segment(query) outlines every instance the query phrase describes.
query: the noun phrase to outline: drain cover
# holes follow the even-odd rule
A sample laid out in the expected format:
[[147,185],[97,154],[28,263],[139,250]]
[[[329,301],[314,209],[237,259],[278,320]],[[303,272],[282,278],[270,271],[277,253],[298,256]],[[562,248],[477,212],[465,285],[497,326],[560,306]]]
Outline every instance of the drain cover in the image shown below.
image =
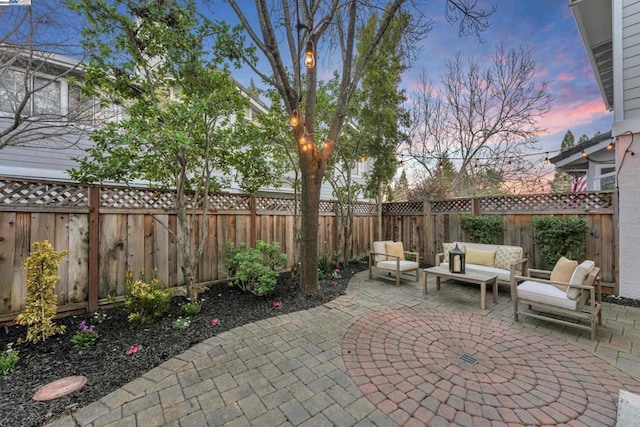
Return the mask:
[[478,359],[466,353],[462,353],[457,357],[461,360],[471,365],[475,365],[478,363]]

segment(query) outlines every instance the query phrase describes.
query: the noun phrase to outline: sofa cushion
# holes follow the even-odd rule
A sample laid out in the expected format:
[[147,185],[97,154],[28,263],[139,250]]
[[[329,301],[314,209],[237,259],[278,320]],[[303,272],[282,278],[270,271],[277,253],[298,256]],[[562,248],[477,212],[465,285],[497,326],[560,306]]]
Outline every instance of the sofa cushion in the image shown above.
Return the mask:
[[498,268],[505,269],[509,270],[511,264],[521,259],[522,259],[522,248],[517,247],[503,246],[498,245],[496,250],[495,261],[494,266]]
[[518,298],[525,299],[533,302],[537,302],[571,310],[575,310],[577,306],[577,301],[568,298],[566,293],[552,285],[531,280],[527,280],[517,286],[517,292]]
[[404,251],[402,242],[387,242],[385,245],[387,255],[391,255],[394,257],[388,257],[387,260],[393,261],[400,260],[404,260]]
[[470,264],[482,265],[492,267],[494,266],[495,257],[496,251],[475,249],[471,248],[467,248],[465,252],[466,256],[465,257],[466,262]]
[[[376,241],[374,242],[373,243],[373,252],[375,253],[382,254],[386,254],[386,243],[391,242],[393,241]],[[387,257],[384,255],[374,255],[375,260],[372,260],[376,263],[382,261],[386,261]]]
[[[585,284],[586,279],[589,274],[594,269],[595,265],[594,261],[586,260],[576,267],[570,279],[569,284],[577,284],[581,285]],[[575,301],[580,295],[583,289],[570,286],[567,290],[567,297]]]
[[[570,260],[562,256],[557,262],[554,267],[552,271],[550,276],[550,280],[556,282],[569,283],[569,282],[574,271],[578,264],[577,261]],[[564,292],[566,292],[568,286],[564,285],[553,285]]]
[[[399,263],[399,271],[403,272],[406,271],[415,270],[419,268],[419,264],[415,261],[411,261],[401,260]],[[398,261],[381,261],[376,264],[376,267],[386,270],[396,271],[398,265]]]
[[443,243],[444,261],[443,259],[444,264],[449,262],[449,253],[452,249],[456,248],[455,247],[457,243],[459,249],[463,252],[465,252],[465,245],[457,242],[454,242],[450,243]]

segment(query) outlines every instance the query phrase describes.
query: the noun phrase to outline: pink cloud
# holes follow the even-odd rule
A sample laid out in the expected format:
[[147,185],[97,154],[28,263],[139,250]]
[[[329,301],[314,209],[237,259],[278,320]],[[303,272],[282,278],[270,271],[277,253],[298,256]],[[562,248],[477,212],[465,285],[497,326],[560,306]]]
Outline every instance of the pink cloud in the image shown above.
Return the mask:
[[560,81],[571,81],[575,80],[575,75],[569,74],[571,73],[561,72],[563,73],[559,73],[556,78]]
[[546,128],[548,133],[553,134],[557,132],[565,131],[572,127],[589,124],[598,118],[609,114],[605,107],[601,99],[595,99],[593,100],[585,100],[578,103],[573,102],[562,105],[554,105],[550,112],[540,119],[539,123],[542,127]]

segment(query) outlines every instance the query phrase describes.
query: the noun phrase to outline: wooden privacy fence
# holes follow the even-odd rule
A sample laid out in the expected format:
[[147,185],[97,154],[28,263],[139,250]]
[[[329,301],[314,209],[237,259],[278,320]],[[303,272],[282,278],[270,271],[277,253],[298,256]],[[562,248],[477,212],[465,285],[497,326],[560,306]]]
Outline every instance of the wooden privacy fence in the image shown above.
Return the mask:
[[[23,309],[26,297],[26,273],[21,267],[35,241],[49,240],[57,250],[69,250],[69,255],[60,266],[57,292],[61,311],[96,309],[112,295],[124,295],[124,279],[126,271],[143,272],[147,280],[155,269],[161,280],[170,286],[182,284],[181,265],[174,236],[178,231],[176,214],[171,192],[162,190],[107,186],[90,186],[64,182],[38,182],[0,177],[0,321],[12,320]],[[385,239],[402,240],[406,249],[420,252],[421,258],[432,264],[444,241],[466,240],[459,221],[461,214],[493,214],[502,216],[506,228],[496,243],[522,246],[531,267],[542,268],[540,253],[533,240],[531,218],[536,215],[577,215],[586,219],[588,226],[586,236],[587,258],[593,259],[601,269],[603,282],[610,286],[609,292],[617,292],[617,273],[616,199],[614,191],[583,193],[551,194],[465,198],[432,202],[388,203],[383,205],[383,235]],[[194,251],[198,243],[200,227],[208,220],[209,231],[204,254],[197,267],[196,277],[199,282],[211,282],[226,278],[226,241],[254,245],[257,240],[279,243],[288,257],[288,267],[293,266],[296,240],[294,225],[298,220],[294,214],[294,199],[284,196],[254,196],[239,194],[217,193],[210,196],[210,211],[206,216],[197,211],[190,216]],[[377,229],[377,208],[375,204],[360,203],[355,206],[352,240],[353,256],[366,256]],[[323,200],[320,207],[319,248],[334,258],[339,247],[337,203]]]
[[434,263],[436,253],[442,251],[442,243],[447,242],[468,240],[460,226],[460,216],[464,214],[484,214],[501,215],[505,228],[503,234],[499,236],[496,243],[523,247],[525,257],[529,258],[529,267],[542,268],[541,252],[534,242],[531,220],[533,216],[546,215],[564,216],[569,215],[582,217],[587,221],[586,244],[586,257],[593,260],[601,269],[602,283],[607,287],[604,291],[617,293],[618,273],[616,224],[617,200],[615,192],[610,191],[596,192],[481,197],[477,198],[463,198],[433,202],[391,203],[383,204],[383,232],[386,239],[403,240],[405,246],[421,253],[427,263]]
[[[58,286],[59,311],[94,310],[110,296],[122,296],[124,292],[124,279],[126,271],[143,272],[147,280],[155,269],[160,280],[172,287],[183,283],[176,241],[173,234],[179,232],[173,198],[169,191],[144,188],[89,186],[73,183],[20,181],[0,177],[0,321],[11,320],[23,309],[26,297],[26,273],[21,267],[35,241],[49,240],[57,250],[69,250],[69,255],[60,266]],[[215,193],[209,197],[210,212],[206,216],[197,211],[190,216],[194,251],[199,241],[199,228],[208,220],[209,232],[203,256],[197,267],[196,277],[199,282],[211,282],[226,278],[225,255],[227,241],[252,245],[258,240],[279,243],[282,251],[288,255],[288,267],[293,266],[295,249],[295,231],[294,200],[285,196],[254,196],[239,194]],[[356,204],[352,247],[355,256],[365,256],[377,225],[376,204]],[[321,250],[333,255],[338,251],[336,203],[323,200],[320,207],[320,224],[318,236]]]

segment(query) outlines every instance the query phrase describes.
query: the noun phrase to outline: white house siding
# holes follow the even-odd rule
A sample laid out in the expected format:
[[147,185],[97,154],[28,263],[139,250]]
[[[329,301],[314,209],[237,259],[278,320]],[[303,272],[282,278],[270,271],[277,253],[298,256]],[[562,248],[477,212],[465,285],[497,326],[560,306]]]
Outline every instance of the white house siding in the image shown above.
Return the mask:
[[619,263],[619,294],[624,297],[635,298],[640,298],[640,216],[638,212],[638,202],[640,198],[640,142],[639,144],[640,134],[635,134],[633,138],[634,143],[630,150],[637,152],[634,156],[629,152],[625,153],[632,141],[632,137],[628,134],[619,136],[616,146],[616,163],[619,170],[618,184],[619,188]]
[[623,53],[622,57],[623,95],[623,107],[625,120],[636,118],[640,117],[640,73],[640,1],[636,0],[624,0],[622,10],[622,47]]

